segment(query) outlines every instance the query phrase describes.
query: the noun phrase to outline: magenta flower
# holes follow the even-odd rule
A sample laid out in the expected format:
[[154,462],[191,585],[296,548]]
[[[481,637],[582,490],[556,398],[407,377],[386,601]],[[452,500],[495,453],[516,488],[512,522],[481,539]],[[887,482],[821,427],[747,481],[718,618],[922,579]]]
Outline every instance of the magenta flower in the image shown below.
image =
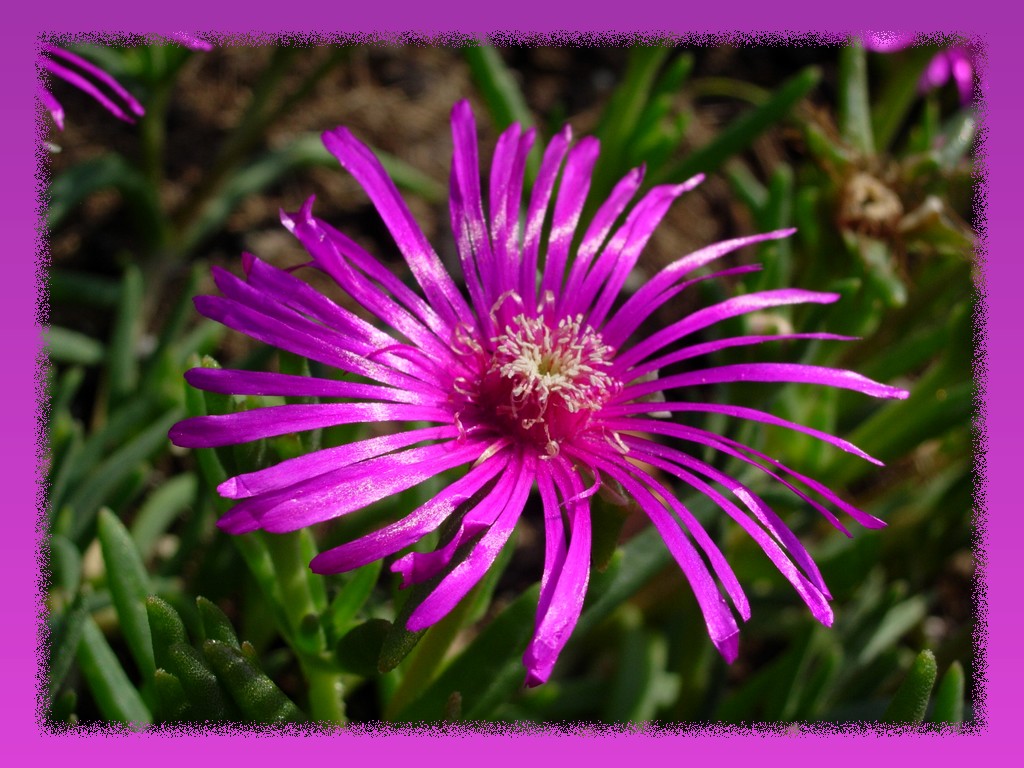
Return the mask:
[[[116,117],[130,123],[135,123],[132,115],[141,117],[144,113],[143,107],[117,80],[100,68],[81,57],[66,50],[52,45],[44,45],[36,62],[43,70],[68,82],[89,95]],[[64,129],[64,111],[60,104],[49,90],[40,84],[38,91],[39,98],[50,113],[59,129]]]
[[966,105],[972,101],[974,80],[974,65],[970,53],[964,48],[960,46],[955,46],[939,52],[931,60],[921,78],[919,85],[920,90],[925,91],[941,87],[952,79],[957,87],[961,104]]
[[[938,52],[930,61],[919,81],[918,88],[921,93],[942,87],[952,79],[957,87],[961,104],[966,105],[972,102],[975,66],[972,55],[968,49],[962,46],[953,46]],[[910,33],[888,32],[874,32],[863,35],[863,45],[866,50],[882,53],[890,53],[902,50],[913,44],[916,35]]]
[[[642,168],[627,174],[597,211],[571,260],[570,252],[598,153],[598,141],[587,137],[571,148],[568,127],[548,144],[519,229],[525,164],[536,134],[514,125],[498,138],[490,173],[488,217],[484,215],[475,122],[464,100],[452,112],[451,218],[468,300],[442,265],[376,157],[344,127],[323,134],[325,145],[362,186],[385,222],[424,295],[409,288],[356,243],[311,214],[312,200],[282,220],[309,252],[312,266],[325,273],[390,330],[382,330],[330,301],[296,276],[245,254],[242,279],[216,268],[213,276],[223,296],[197,296],[198,312],[263,342],[353,375],[355,380],[340,381],[264,372],[196,368],[185,375],[193,387],[223,393],[327,398],[336,402],[280,405],[245,412],[185,419],[169,435],[179,447],[217,447],[340,424],[418,422],[431,423],[315,452],[229,479],[217,491],[238,503],[218,523],[228,533],[291,531],[339,517],[460,466],[467,471],[429,501],[390,525],[317,556],[310,565],[317,574],[347,571],[402,551],[458,514],[455,538],[435,552],[403,554],[392,566],[408,586],[438,576],[441,582],[408,618],[409,630],[425,629],[445,616],[481,578],[506,543],[535,486],[544,510],[545,552],[535,633],[524,657],[528,685],[545,682],[580,615],[590,574],[591,499],[602,485],[632,497],[656,527],[691,585],[715,646],[731,662],[738,653],[737,614],[746,621],[751,611],[743,590],[717,546],[668,484],[672,478],[706,496],[750,534],[823,624],[831,624],[830,595],[810,555],[777,515],[751,490],[698,457],[706,446],[752,465],[787,487],[844,531],[838,519],[811,491],[869,528],[884,524],[843,501],[821,484],[730,438],[661,417],[666,413],[710,413],[787,427],[878,463],[846,441],[757,410],[659,394],[724,382],[800,382],[852,389],[875,397],[904,398],[908,393],[850,372],[807,365],[771,363],[677,367],[722,349],[779,340],[847,338],[824,333],[744,336],[694,344],[686,339],[727,318],[785,305],[835,302],[839,295],[794,289],[772,290],[732,298],[694,312],[646,338],[634,337],[654,311],[703,279],[755,271],[757,266],[735,267],[695,278],[693,272],[746,245],[789,236],[791,229],[720,242],[673,261],[623,302],[616,302],[648,239],[674,200],[702,180],[652,188],[615,227],[642,183]],[[697,447],[692,453],[662,439]]]

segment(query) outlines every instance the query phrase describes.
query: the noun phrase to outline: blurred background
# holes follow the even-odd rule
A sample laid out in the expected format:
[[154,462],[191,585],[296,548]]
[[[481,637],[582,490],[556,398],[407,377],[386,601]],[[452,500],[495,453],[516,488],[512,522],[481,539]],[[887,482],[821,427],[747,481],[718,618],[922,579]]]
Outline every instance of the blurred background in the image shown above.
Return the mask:
[[[82,722],[468,720],[722,722],[971,721],[980,694],[972,539],[980,512],[974,452],[975,278],[975,110],[952,83],[921,85],[921,76],[936,58],[970,48],[944,42],[883,52],[856,46],[507,48],[406,46],[222,47],[206,52],[173,45],[73,48],[117,78],[147,109],[138,124],[123,124],[67,82],[50,83],[67,114],[67,128],[47,135],[50,389],[48,660],[41,714],[55,728]],[[429,240],[458,275],[447,205],[451,105],[468,97],[480,126],[484,170],[499,132],[512,122],[533,124],[545,140],[568,122],[576,135],[597,134],[603,146],[584,218],[629,168],[646,164],[645,186],[707,173],[707,181],[675,204],[648,246],[626,291],[677,257],[717,240],[794,225],[796,236],[739,252],[728,264],[761,262],[762,272],[708,283],[652,318],[645,332],[724,296],[778,287],[839,291],[841,302],[748,315],[711,329],[713,337],[753,332],[822,331],[860,336],[856,343],[807,342],[723,351],[719,363],[771,359],[843,367],[912,391],[908,401],[876,402],[855,394],[797,385],[700,388],[699,396],[754,407],[847,438],[887,464],[881,469],[797,433],[706,417],[702,425],[741,440],[832,488],[845,500],[889,522],[888,529],[842,535],[797,497],[711,453],[703,456],[751,483],[805,542],[832,591],[835,625],[820,627],[756,545],[708,505],[679,489],[719,544],[750,596],[753,618],[742,629],[739,660],[727,666],[714,651],[687,583],[642,514],[596,508],[595,572],[584,614],[548,685],[526,691],[520,658],[530,636],[543,555],[542,529],[528,513],[490,577],[444,622],[420,637],[402,631],[399,580],[378,563],[345,576],[315,577],[304,568],[312,555],[409,510],[440,486],[420,487],[311,533],[228,537],[213,526],[226,508],[211,488],[225,475],[360,436],[354,426],[215,452],[172,449],[166,431],[183,416],[253,407],[259,399],[204,396],[185,387],[182,372],[196,364],[303,372],[305,364],[197,316],[191,297],[212,292],[211,265],[240,274],[243,251],[285,268],[305,262],[304,251],[278,220],[316,194],[315,212],[409,280],[400,256],[366,195],[319,143],[320,132],[343,124],[379,153]],[[311,269],[297,273],[355,312],[355,303]]]

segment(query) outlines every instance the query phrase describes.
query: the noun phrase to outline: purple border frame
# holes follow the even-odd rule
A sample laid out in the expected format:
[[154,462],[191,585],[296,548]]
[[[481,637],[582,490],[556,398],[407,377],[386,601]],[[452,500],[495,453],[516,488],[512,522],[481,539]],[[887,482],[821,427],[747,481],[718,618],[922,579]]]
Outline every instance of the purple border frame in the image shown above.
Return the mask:
[[[1005,248],[1016,173],[1024,163],[1012,146],[1024,107],[1015,106],[1014,12],[987,0],[949,11],[915,0],[900,6],[875,0],[861,0],[856,9],[828,8],[803,0],[784,9],[751,0],[734,0],[726,10],[662,3],[620,5],[594,14],[594,5],[577,0],[557,4],[521,0],[506,12],[488,4],[451,3],[449,8],[400,0],[378,7],[309,1],[300,9],[257,8],[237,0],[213,4],[179,0],[172,8],[135,5],[119,9],[53,0],[43,8],[24,7],[9,13],[9,43],[0,51],[6,83],[0,146],[10,182],[1,189],[0,216],[10,243],[0,327],[10,364],[0,386],[9,403],[0,448],[8,503],[7,532],[0,545],[0,569],[8,586],[0,636],[0,657],[7,685],[0,703],[0,731],[7,754],[15,759],[41,756],[46,763],[146,760],[149,765],[172,765],[192,757],[211,762],[224,758],[265,763],[314,759],[436,762],[477,757],[504,764],[539,758],[548,763],[568,758],[606,764],[622,760],[701,758],[797,763],[817,758],[836,766],[874,759],[895,763],[915,759],[938,765],[978,759],[1002,762],[1016,745],[1014,728],[1022,697],[1014,695],[1023,675],[1013,631],[1024,623],[1013,611],[1014,533],[1024,525],[1011,517],[1015,496],[1008,472],[1021,450],[1011,438],[1022,417],[1007,407],[1024,369],[1010,355],[1013,334],[1023,322],[1010,309],[1014,280],[1024,275]],[[988,512],[978,554],[985,581],[981,607],[985,651],[979,671],[986,679],[983,726],[970,734],[811,734],[777,728],[740,734],[712,727],[683,734],[620,733],[606,736],[580,729],[570,734],[521,732],[497,750],[487,735],[461,731],[419,736],[398,732],[385,737],[210,734],[168,737],[137,735],[53,736],[42,731],[35,719],[39,563],[37,518],[44,447],[37,444],[37,414],[20,402],[41,403],[42,320],[37,298],[43,273],[38,261],[36,152],[38,148],[34,55],[37,36],[44,31],[71,34],[90,31],[172,32],[185,29],[228,33],[419,31],[473,33],[514,30],[518,33],[629,32],[772,32],[790,39],[883,28],[930,32],[960,32],[980,38],[988,58],[982,63],[984,208],[985,366],[982,372],[985,486],[984,497]]]

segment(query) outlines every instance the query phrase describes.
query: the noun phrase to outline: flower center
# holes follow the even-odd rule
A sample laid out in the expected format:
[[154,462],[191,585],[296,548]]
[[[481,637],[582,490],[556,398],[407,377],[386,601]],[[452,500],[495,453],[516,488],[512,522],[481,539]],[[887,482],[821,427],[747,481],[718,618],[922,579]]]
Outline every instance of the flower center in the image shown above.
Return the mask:
[[589,422],[591,413],[598,410],[622,385],[608,373],[613,351],[592,328],[583,324],[583,317],[563,318],[554,328],[542,317],[529,317],[521,313],[506,326],[503,333],[492,340],[497,347],[483,375],[480,390],[480,404],[493,410],[504,428],[514,436],[537,444],[549,456],[558,455],[559,443],[578,433]]

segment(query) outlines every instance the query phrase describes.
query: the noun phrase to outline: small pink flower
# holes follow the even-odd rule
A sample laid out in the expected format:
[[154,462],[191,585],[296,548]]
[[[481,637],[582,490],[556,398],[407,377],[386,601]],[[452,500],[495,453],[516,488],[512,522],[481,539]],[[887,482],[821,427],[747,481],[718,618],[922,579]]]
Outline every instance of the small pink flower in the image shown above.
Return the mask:
[[[919,91],[924,92],[942,87],[952,78],[958,90],[961,104],[966,105],[972,101],[975,69],[973,55],[964,46],[954,46],[938,52],[929,63],[919,82]],[[870,32],[863,36],[862,45],[867,50],[882,53],[890,53],[902,50],[910,46],[915,41],[915,35],[910,33],[890,32]]]
[[786,288],[741,295],[695,311],[645,338],[637,333],[651,314],[703,280],[755,271],[757,266],[734,267],[696,278],[694,272],[745,246],[791,235],[791,229],[723,241],[679,258],[622,301],[620,295],[649,238],[675,199],[702,181],[652,187],[626,212],[642,184],[642,168],[626,174],[599,208],[570,257],[598,153],[598,141],[587,137],[571,148],[568,127],[548,144],[520,226],[526,161],[536,136],[515,124],[501,135],[493,154],[485,217],[474,118],[465,100],[452,113],[451,219],[468,300],[422,233],[380,163],[345,127],[324,133],[324,144],[367,191],[423,293],[412,290],[358,244],[312,214],[312,201],[282,219],[322,271],[385,326],[381,329],[331,301],[290,272],[245,254],[242,278],[216,268],[213,276],[222,295],[196,298],[198,312],[256,339],[351,375],[344,380],[201,367],[187,372],[188,382],[201,389],[223,393],[323,398],[332,402],[284,405],[184,420],[169,433],[179,447],[216,447],[346,423],[430,423],[311,453],[224,481],[218,492],[239,502],[217,524],[228,533],[293,531],[347,514],[458,467],[466,471],[431,499],[392,524],[318,555],[310,564],[315,573],[340,573],[401,552],[456,515],[454,539],[434,552],[404,554],[391,565],[407,585],[438,577],[439,583],[407,620],[409,630],[425,629],[449,613],[493,564],[536,488],[544,512],[545,551],[535,632],[523,658],[530,686],[547,680],[581,613],[591,570],[591,499],[603,484],[631,496],[660,533],[693,589],[713,643],[729,662],[738,654],[738,623],[751,615],[748,600],[722,552],[668,483],[677,482],[708,498],[753,537],[821,623],[831,624],[830,594],[815,563],[794,534],[755,492],[702,459],[706,447],[735,458],[774,478],[844,531],[829,503],[872,529],[884,525],[816,482],[752,447],[662,414],[714,414],[791,428],[878,464],[861,450],[841,439],[758,410],[681,397],[677,390],[734,382],[802,382],[854,390],[879,398],[906,398],[907,392],[846,371],[800,364],[701,365],[695,361],[725,348],[796,339],[846,339],[826,333],[755,335],[696,342],[693,335],[730,318],[786,305],[835,303],[839,295]]

